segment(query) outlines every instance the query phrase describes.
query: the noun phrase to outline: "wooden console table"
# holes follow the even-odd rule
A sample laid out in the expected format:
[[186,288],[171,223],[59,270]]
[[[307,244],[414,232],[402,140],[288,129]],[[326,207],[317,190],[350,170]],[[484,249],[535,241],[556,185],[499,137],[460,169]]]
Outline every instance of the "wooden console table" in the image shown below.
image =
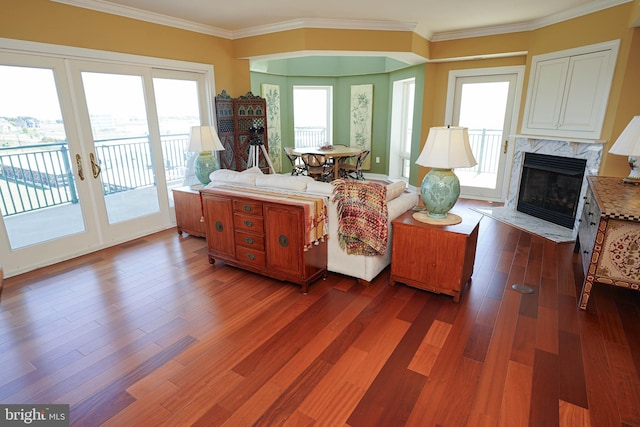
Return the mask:
[[313,222],[307,215],[300,196],[287,201],[284,195],[280,201],[277,197],[269,198],[242,193],[226,192],[219,187],[214,189],[205,189],[201,190],[205,218],[207,243],[210,263],[214,263],[216,259],[236,267],[277,279],[301,285],[302,291],[305,295],[311,283],[327,275],[327,245],[324,238],[307,248],[306,239],[309,232],[307,224]]
[[470,283],[474,265],[479,226],[482,215],[468,209],[455,209],[451,211],[462,218],[462,223],[454,225],[433,225],[421,222],[413,218],[413,212],[409,211],[392,221],[393,231],[391,270],[390,280],[392,285],[398,282],[424,290],[453,296],[454,302],[458,302],[462,291],[466,284]]
[[585,276],[579,303],[579,309],[586,309],[594,282],[640,290],[640,185],[623,184],[622,178],[613,177],[589,176],[587,180],[589,185],[580,222],[578,236]]

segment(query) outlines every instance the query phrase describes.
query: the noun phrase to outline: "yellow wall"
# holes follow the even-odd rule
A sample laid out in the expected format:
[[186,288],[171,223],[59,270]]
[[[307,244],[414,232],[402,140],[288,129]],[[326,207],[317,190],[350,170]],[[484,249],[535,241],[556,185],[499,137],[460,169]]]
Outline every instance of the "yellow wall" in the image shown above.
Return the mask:
[[[116,16],[44,0],[3,0],[3,9],[0,15],[0,37],[211,64],[214,66],[216,91],[226,90],[232,96],[240,96],[251,89],[248,57],[304,51],[329,51],[398,52],[441,62],[429,63],[425,68],[425,92],[421,133],[424,141],[429,127],[443,124],[449,70],[514,65],[527,65],[521,114],[523,110],[531,56],[621,38],[620,51],[601,138],[607,140],[606,151],[634,114],[640,114],[640,106],[637,95],[640,91],[640,40],[639,29],[629,29],[630,23],[640,20],[640,8],[634,1],[588,15],[531,31],[437,42],[431,42],[411,32],[316,29],[302,29],[232,40]],[[604,156],[600,174],[624,176],[629,172],[625,160],[615,156]],[[493,59],[478,59],[461,61],[447,60],[453,58],[504,54],[527,51],[527,55]]]
[[234,96],[246,93],[250,81],[248,60],[235,60],[233,42],[225,39],[103,13],[81,8],[69,6],[47,0],[3,0],[0,16],[0,37],[6,38],[101,50],[209,64],[214,66],[216,91],[225,89]]

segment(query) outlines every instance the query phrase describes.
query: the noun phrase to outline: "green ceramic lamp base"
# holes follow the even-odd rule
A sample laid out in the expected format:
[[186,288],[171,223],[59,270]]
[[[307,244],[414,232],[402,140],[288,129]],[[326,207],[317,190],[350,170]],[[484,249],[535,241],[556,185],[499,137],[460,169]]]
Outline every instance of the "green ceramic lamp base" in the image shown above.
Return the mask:
[[430,172],[425,175],[421,187],[421,196],[429,217],[442,219],[446,217],[449,210],[455,205],[460,193],[460,186],[458,178],[451,169],[445,169],[433,168]]
[[194,162],[194,173],[197,178],[203,185],[207,185],[210,181],[209,175],[214,171],[219,168],[218,162],[215,156],[209,151],[201,151]]

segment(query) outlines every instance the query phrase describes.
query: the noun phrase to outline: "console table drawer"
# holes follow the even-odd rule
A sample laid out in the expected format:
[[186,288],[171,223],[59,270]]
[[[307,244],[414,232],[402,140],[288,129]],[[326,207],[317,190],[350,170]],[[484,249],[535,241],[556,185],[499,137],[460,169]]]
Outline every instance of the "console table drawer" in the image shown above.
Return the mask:
[[266,264],[265,252],[241,246],[236,246],[236,256],[238,260],[246,263],[258,266],[264,267]]
[[257,250],[264,251],[264,236],[262,235],[244,232],[240,231],[236,231],[236,235],[235,238],[238,245]]
[[236,213],[234,216],[234,226],[236,230],[245,230],[250,231],[256,233],[263,233],[264,229],[263,224],[263,219],[261,216],[247,215]]
[[263,213],[262,209],[262,205],[260,202],[245,200],[233,200],[233,206],[234,212],[261,216]]

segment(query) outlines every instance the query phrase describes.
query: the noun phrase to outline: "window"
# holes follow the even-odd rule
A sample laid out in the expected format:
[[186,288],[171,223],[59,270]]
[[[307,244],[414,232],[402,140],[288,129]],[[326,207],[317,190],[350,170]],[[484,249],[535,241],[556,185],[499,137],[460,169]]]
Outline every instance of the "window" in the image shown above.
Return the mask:
[[396,81],[393,84],[392,113],[391,124],[391,139],[389,169],[389,178],[399,178],[408,181],[410,172],[411,162],[411,149],[413,125],[415,86],[415,78]]
[[312,147],[332,144],[332,86],[293,86],[294,122],[295,148]]

